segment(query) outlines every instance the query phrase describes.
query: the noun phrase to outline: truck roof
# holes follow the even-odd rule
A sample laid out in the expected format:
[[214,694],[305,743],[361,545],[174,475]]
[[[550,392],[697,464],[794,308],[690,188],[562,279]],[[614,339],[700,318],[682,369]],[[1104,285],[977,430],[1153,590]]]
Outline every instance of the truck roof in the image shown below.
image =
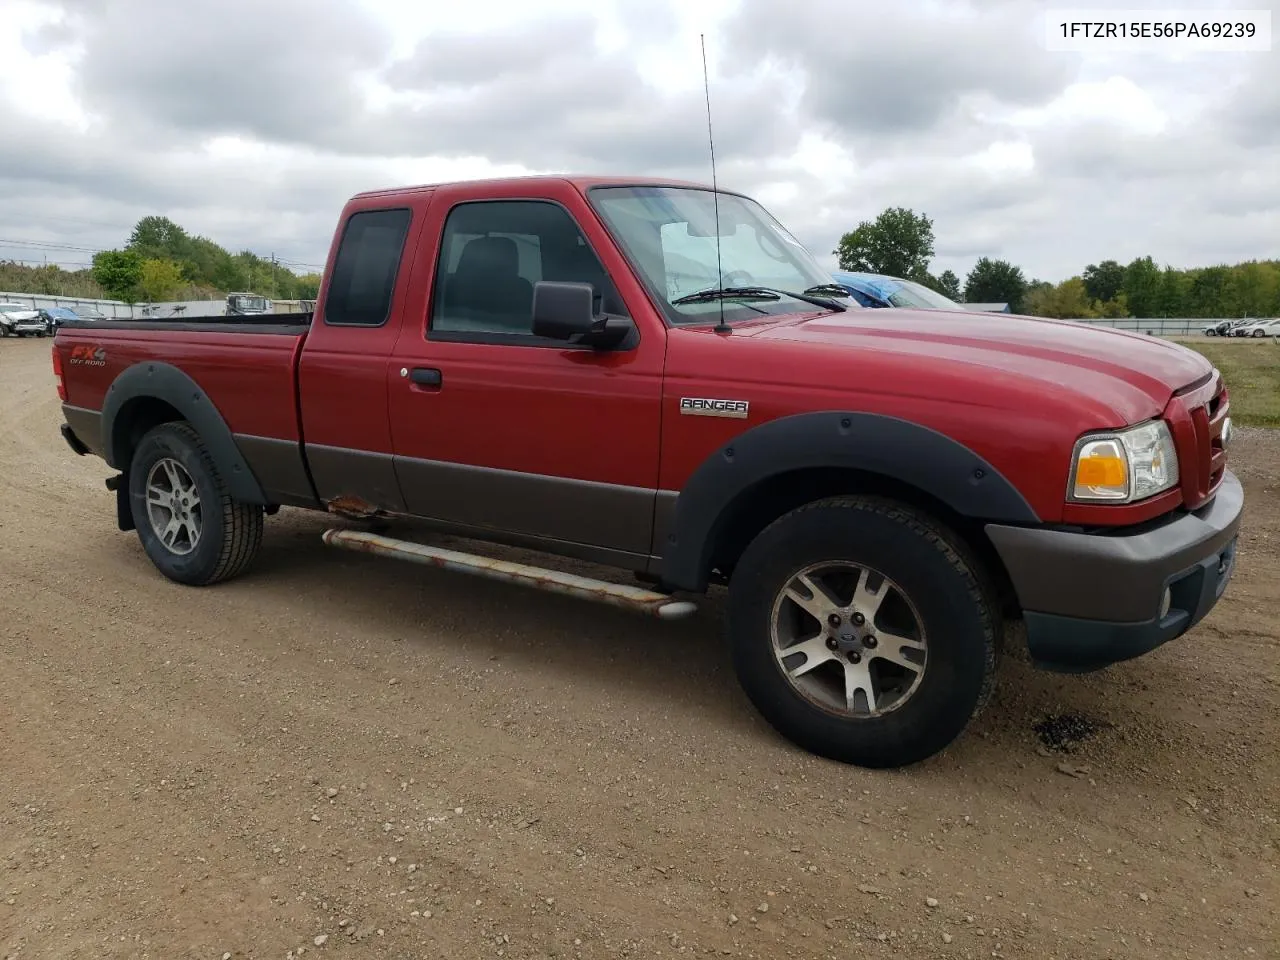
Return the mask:
[[[495,187],[501,185],[555,181],[568,183],[582,190],[597,186],[660,186],[711,189],[710,184],[691,181],[654,177],[587,175],[530,175],[515,177],[487,178],[382,188],[362,192],[355,195],[355,199],[414,193],[446,187],[463,186],[474,188]],[[735,192],[722,188],[720,192]]]

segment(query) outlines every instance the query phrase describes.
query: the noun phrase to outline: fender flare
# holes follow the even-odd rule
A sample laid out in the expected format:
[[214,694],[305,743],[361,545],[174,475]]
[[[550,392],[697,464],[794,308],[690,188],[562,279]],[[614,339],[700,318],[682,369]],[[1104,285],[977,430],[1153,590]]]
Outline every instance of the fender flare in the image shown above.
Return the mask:
[[128,471],[129,463],[124,444],[128,434],[116,437],[116,421],[131,401],[146,398],[162,400],[177,410],[193,426],[208,449],[233,498],[241,502],[265,505],[268,501],[259,482],[236,444],[231,430],[203,389],[184,371],[168,363],[145,361],[125,369],[109,387],[102,408],[102,442],[108,464],[117,470]]
[[665,544],[657,545],[661,551],[661,581],[669,587],[697,592],[707,588],[712,551],[723,520],[739,497],[761,482],[791,472],[832,467],[854,469],[901,482],[924,491],[964,517],[1013,524],[1033,524],[1041,522],[1023,495],[990,463],[964,445],[931,428],[896,417],[862,412],[825,411],[784,416],[751,428],[719,448],[697,468],[678,495]]

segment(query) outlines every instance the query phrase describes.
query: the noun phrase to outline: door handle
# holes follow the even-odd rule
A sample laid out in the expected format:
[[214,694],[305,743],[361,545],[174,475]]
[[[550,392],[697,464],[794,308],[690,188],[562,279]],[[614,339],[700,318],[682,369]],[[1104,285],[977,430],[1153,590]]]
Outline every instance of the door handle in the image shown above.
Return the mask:
[[442,374],[440,370],[436,368],[431,368],[419,367],[411,369],[410,378],[413,383],[420,386],[429,387],[438,387],[442,385]]

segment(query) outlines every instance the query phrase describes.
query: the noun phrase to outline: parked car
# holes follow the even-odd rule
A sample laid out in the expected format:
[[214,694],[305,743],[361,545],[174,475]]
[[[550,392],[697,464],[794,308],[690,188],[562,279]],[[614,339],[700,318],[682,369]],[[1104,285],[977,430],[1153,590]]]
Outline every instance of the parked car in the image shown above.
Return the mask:
[[39,312],[46,325],[48,335],[55,335],[59,326],[65,322],[81,318],[72,308],[62,307],[53,307],[51,308],[40,308]]
[[38,310],[26,304],[12,303],[0,303],[0,336],[16,336],[23,337],[31,335],[41,337],[47,334],[47,325]]
[[1280,318],[1275,319],[1264,319],[1251,322],[1240,326],[1232,331],[1233,336],[1240,337],[1259,338],[1280,336]]
[[1245,318],[1247,319],[1223,320],[1211,324],[1201,329],[1204,336],[1230,336],[1235,329],[1244,325],[1249,325],[1257,322],[1255,318]]
[[[165,577],[196,586],[241,575],[259,551],[265,516],[288,504],[345,517],[317,538],[330,545],[592,599],[665,620],[688,616],[712,583],[728,585],[727,626],[734,670],[755,707],[786,737],[816,754],[867,766],[900,766],[936,753],[961,733],[992,692],[1005,617],[1022,619],[1033,663],[1050,670],[1089,671],[1138,656],[1182,635],[1216,605],[1232,575],[1244,492],[1228,466],[1231,404],[1219,370],[1189,347],[1137,334],[1023,317],[913,309],[861,310],[830,296],[832,277],[758,204],[736,193],[654,179],[529,177],[374,191],[351,198],[337,223],[314,314],[63,324],[51,357],[69,447],[107,461],[118,521]],[[398,519],[617,568],[613,582],[396,538],[365,527]],[[676,244],[722,287],[673,292],[666,246]]]
[[831,274],[836,283],[847,291],[861,306],[875,308],[887,308],[891,307],[961,311],[966,310],[962,305],[917,282],[890,276],[866,273],[841,271]]

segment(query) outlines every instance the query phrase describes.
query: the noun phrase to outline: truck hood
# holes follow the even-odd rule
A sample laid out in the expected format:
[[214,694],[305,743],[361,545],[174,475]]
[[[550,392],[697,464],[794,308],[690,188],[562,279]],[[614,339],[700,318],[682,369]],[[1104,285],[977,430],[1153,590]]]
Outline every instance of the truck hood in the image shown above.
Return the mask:
[[1038,384],[1055,392],[1073,394],[1111,411],[1127,424],[1159,415],[1176,392],[1212,374],[1212,364],[1198,353],[1175,343],[1133,333],[1072,322],[1005,314],[986,316],[945,311],[896,309],[850,310],[843,313],[751,325],[755,329],[740,331],[753,338],[787,340],[829,348],[847,347],[910,359],[930,366],[959,364],[980,367],[1014,381]]

